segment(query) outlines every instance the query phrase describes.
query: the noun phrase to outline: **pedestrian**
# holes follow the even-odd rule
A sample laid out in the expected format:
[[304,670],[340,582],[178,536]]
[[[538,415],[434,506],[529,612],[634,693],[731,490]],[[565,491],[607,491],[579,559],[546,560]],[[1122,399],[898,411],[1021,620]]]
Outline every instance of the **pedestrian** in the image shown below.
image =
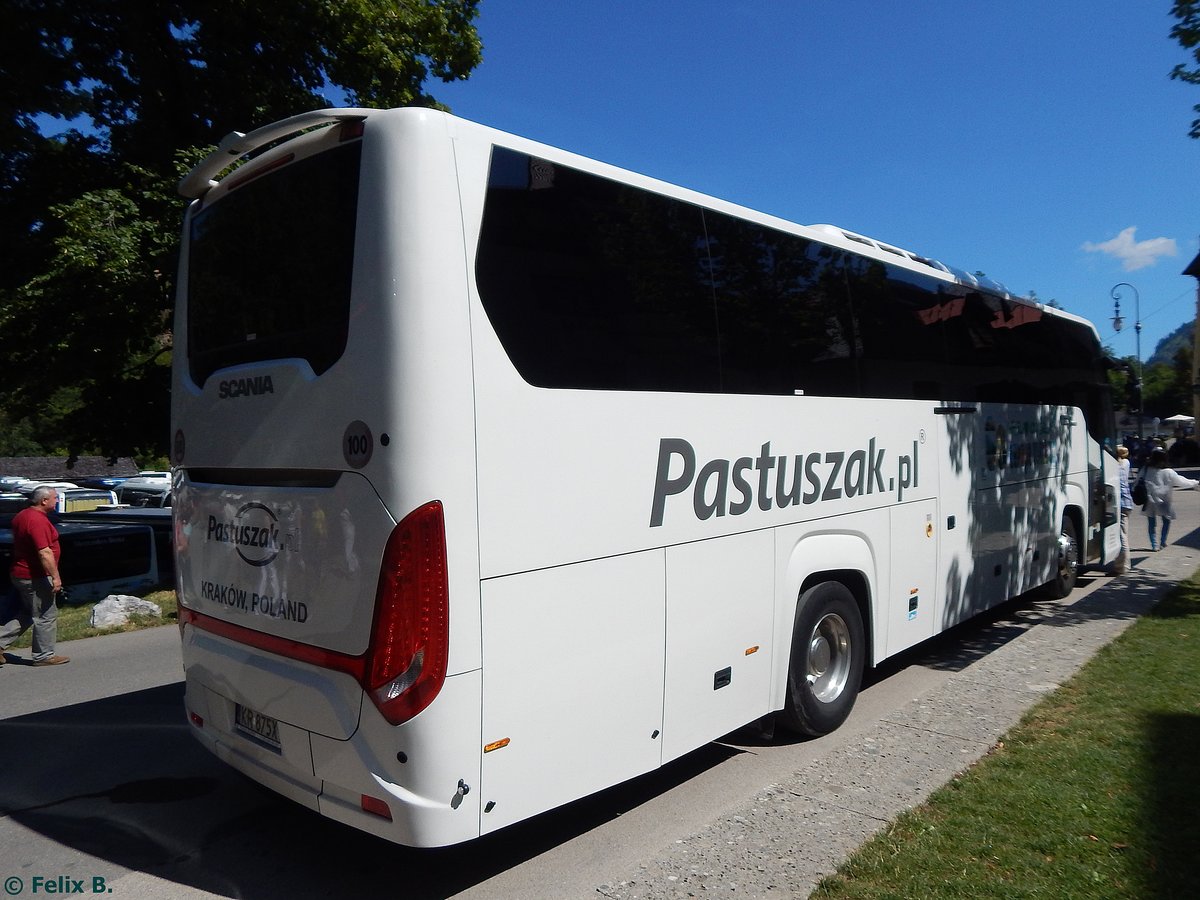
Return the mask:
[[1118,445],[1116,449],[1120,489],[1119,507],[1120,511],[1120,552],[1110,571],[1114,575],[1119,575],[1125,573],[1129,565],[1128,519],[1134,507],[1131,490],[1130,479],[1130,472],[1131,466],[1129,449],[1123,445]]
[[[1171,521],[1174,517],[1172,494],[1174,490],[1190,490],[1200,486],[1200,481],[1186,478],[1167,466],[1167,451],[1160,447],[1152,450],[1142,477],[1145,482],[1147,497],[1143,510],[1148,520],[1148,527],[1151,552],[1166,547]],[[1162,518],[1161,530],[1156,543],[1156,520]]]
[[59,567],[60,549],[58,533],[48,515],[57,504],[58,494],[54,487],[38,487],[32,492],[30,505],[16,514],[12,521],[13,556],[10,577],[19,599],[15,617],[0,627],[0,664],[4,663],[4,652],[18,637],[32,626],[32,666],[60,665],[69,662],[69,658],[55,654],[57,631],[57,594],[63,589]]

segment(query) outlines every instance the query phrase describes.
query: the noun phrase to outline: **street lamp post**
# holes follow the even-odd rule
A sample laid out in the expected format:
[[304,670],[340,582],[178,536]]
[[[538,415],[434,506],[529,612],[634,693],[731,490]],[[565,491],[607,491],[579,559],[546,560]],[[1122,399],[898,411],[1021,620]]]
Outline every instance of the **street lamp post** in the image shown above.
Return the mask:
[[1136,375],[1135,385],[1137,404],[1138,437],[1140,442],[1143,436],[1142,419],[1143,414],[1142,377],[1140,343],[1140,337],[1142,326],[1140,319],[1140,297],[1136,288],[1131,283],[1123,282],[1114,286],[1110,293],[1115,302],[1113,322],[1114,331],[1120,332],[1123,324],[1123,319],[1120,314],[1120,288],[1126,287],[1133,291],[1135,299],[1135,333],[1136,355]]

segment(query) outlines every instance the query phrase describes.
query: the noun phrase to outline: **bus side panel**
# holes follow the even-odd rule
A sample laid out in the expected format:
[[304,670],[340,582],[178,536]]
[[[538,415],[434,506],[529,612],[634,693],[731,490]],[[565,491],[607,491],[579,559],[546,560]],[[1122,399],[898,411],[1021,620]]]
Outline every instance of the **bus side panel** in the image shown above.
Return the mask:
[[674,759],[769,712],[769,692],[773,659],[772,636],[775,538],[770,529],[667,548],[666,678],[663,737],[663,762]]
[[890,553],[889,580],[890,589],[884,600],[888,620],[886,654],[891,656],[934,635],[940,627],[936,617],[938,529],[936,500],[928,500],[894,506],[889,509]]
[[1087,547],[1086,561],[1107,564],[1112,563],[1120,553],[1121,536],[1120,531],[1120,501],[1119,466],[1115,455],[1115,446],[1105,450],[1097,441],[1088,439],[1088,464],[1093,482],[1091,502],[1085,508],[1089,512],[1085,539],[1081,535],[1081,543]]
[[661,549],[490,580],[482,585],[483,651],[483,746],[507,743],[484,754],[480,798],[484,806],[482,832],[489,832],[656,768],[662,758],[665,559]]
[[976,526],[973,518],[974,508],[973,477],[975,467],[983,452],[983,424],[973,404],[965,404],[961,409],[973,411],[943,415],[938,433],[943,463],[937,470],[939,482],[939,534],[937,616],[936,630],[940,632],[962,621],[972,613],[967,607],[972,591],[968,583],[974,576],[972,541],[976,539]]
[[1051,578],[1054,543],[1057,536],[1056,516],[1059,506],[1057,491],[1051,479],[1042,479],[1016,484],[996,484],[975,492],[971,523],[978,537],[973,558],[972,590],[965,610],[968,615],[975,614],[1043,584]]
[[962,406],[975,411],[944,416],[942,436],[949,462],[940,468],[941,524],[941,629],[949,628],[985,610],[1050,581],[1056,569],[1058,528],[1067,505],[1078,506],[1078,499],[1069,499],[1086,480],[1086,431],[1075,423],[1082,423],[1082,414],[1064,407],[982,403]]

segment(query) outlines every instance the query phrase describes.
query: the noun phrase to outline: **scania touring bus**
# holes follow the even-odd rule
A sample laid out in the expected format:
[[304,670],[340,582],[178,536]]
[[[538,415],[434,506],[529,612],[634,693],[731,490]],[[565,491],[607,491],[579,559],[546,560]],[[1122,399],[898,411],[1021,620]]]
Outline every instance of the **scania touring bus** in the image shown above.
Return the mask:
[[230,766],[321,814],[408,846],[439,846],[472,839],[654,769],[748,723],[770,717],[797,733],[823,735],[847,718],[866,668],[1034,587],[1069,592],[1081,565],[1112,560],[1119,550],[1108,392],[1093,326],[936,261],[837,227],[799,225],[431,110],[324,109],[230,137],[179,186],[191,202],[185,221],[175,331],[172,489],[187,709],[194,735]]

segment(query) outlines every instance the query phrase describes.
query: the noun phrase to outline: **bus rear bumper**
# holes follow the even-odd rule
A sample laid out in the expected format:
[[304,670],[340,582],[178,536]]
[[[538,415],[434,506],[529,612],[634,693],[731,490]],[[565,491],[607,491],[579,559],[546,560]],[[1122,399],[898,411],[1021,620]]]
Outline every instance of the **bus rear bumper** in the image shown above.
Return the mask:
[[478,670],[447,678],[439,697],[415,719],[397,727],[385,722],[371,703],[363,702],[360,726],[348,739],[337,739],[278,722],[278,749],[245,733],[235,725],[236,703],[195,679],[188,677],[185,702],[194,737],[223,762],[275,792],[326,817],[401,845],[417,847],[440,847],[480,836],[481,795],[478,721],[481,674]]
[[273,791],[309,809],[320,812],[318,801],[322,782],[312,774],[311,753],[307,732],[284,726],[280,752],[260,746],[235,731],[229,711],[234,705],[205,687],[188,682],[185,703],[193,736],[214,755],[230,766]]
[[386,722],[371,702],[363,702],[358,731],[348,740],[336,740],[316,734],[311,735],[313,771],[324,780],[318,808],[323,815],[397,843],[414,847],[440,847],[479,837],[482,802],[480,728],[481,671],[476,670],[448,677],[435,701],[415,718],[396,727]]

